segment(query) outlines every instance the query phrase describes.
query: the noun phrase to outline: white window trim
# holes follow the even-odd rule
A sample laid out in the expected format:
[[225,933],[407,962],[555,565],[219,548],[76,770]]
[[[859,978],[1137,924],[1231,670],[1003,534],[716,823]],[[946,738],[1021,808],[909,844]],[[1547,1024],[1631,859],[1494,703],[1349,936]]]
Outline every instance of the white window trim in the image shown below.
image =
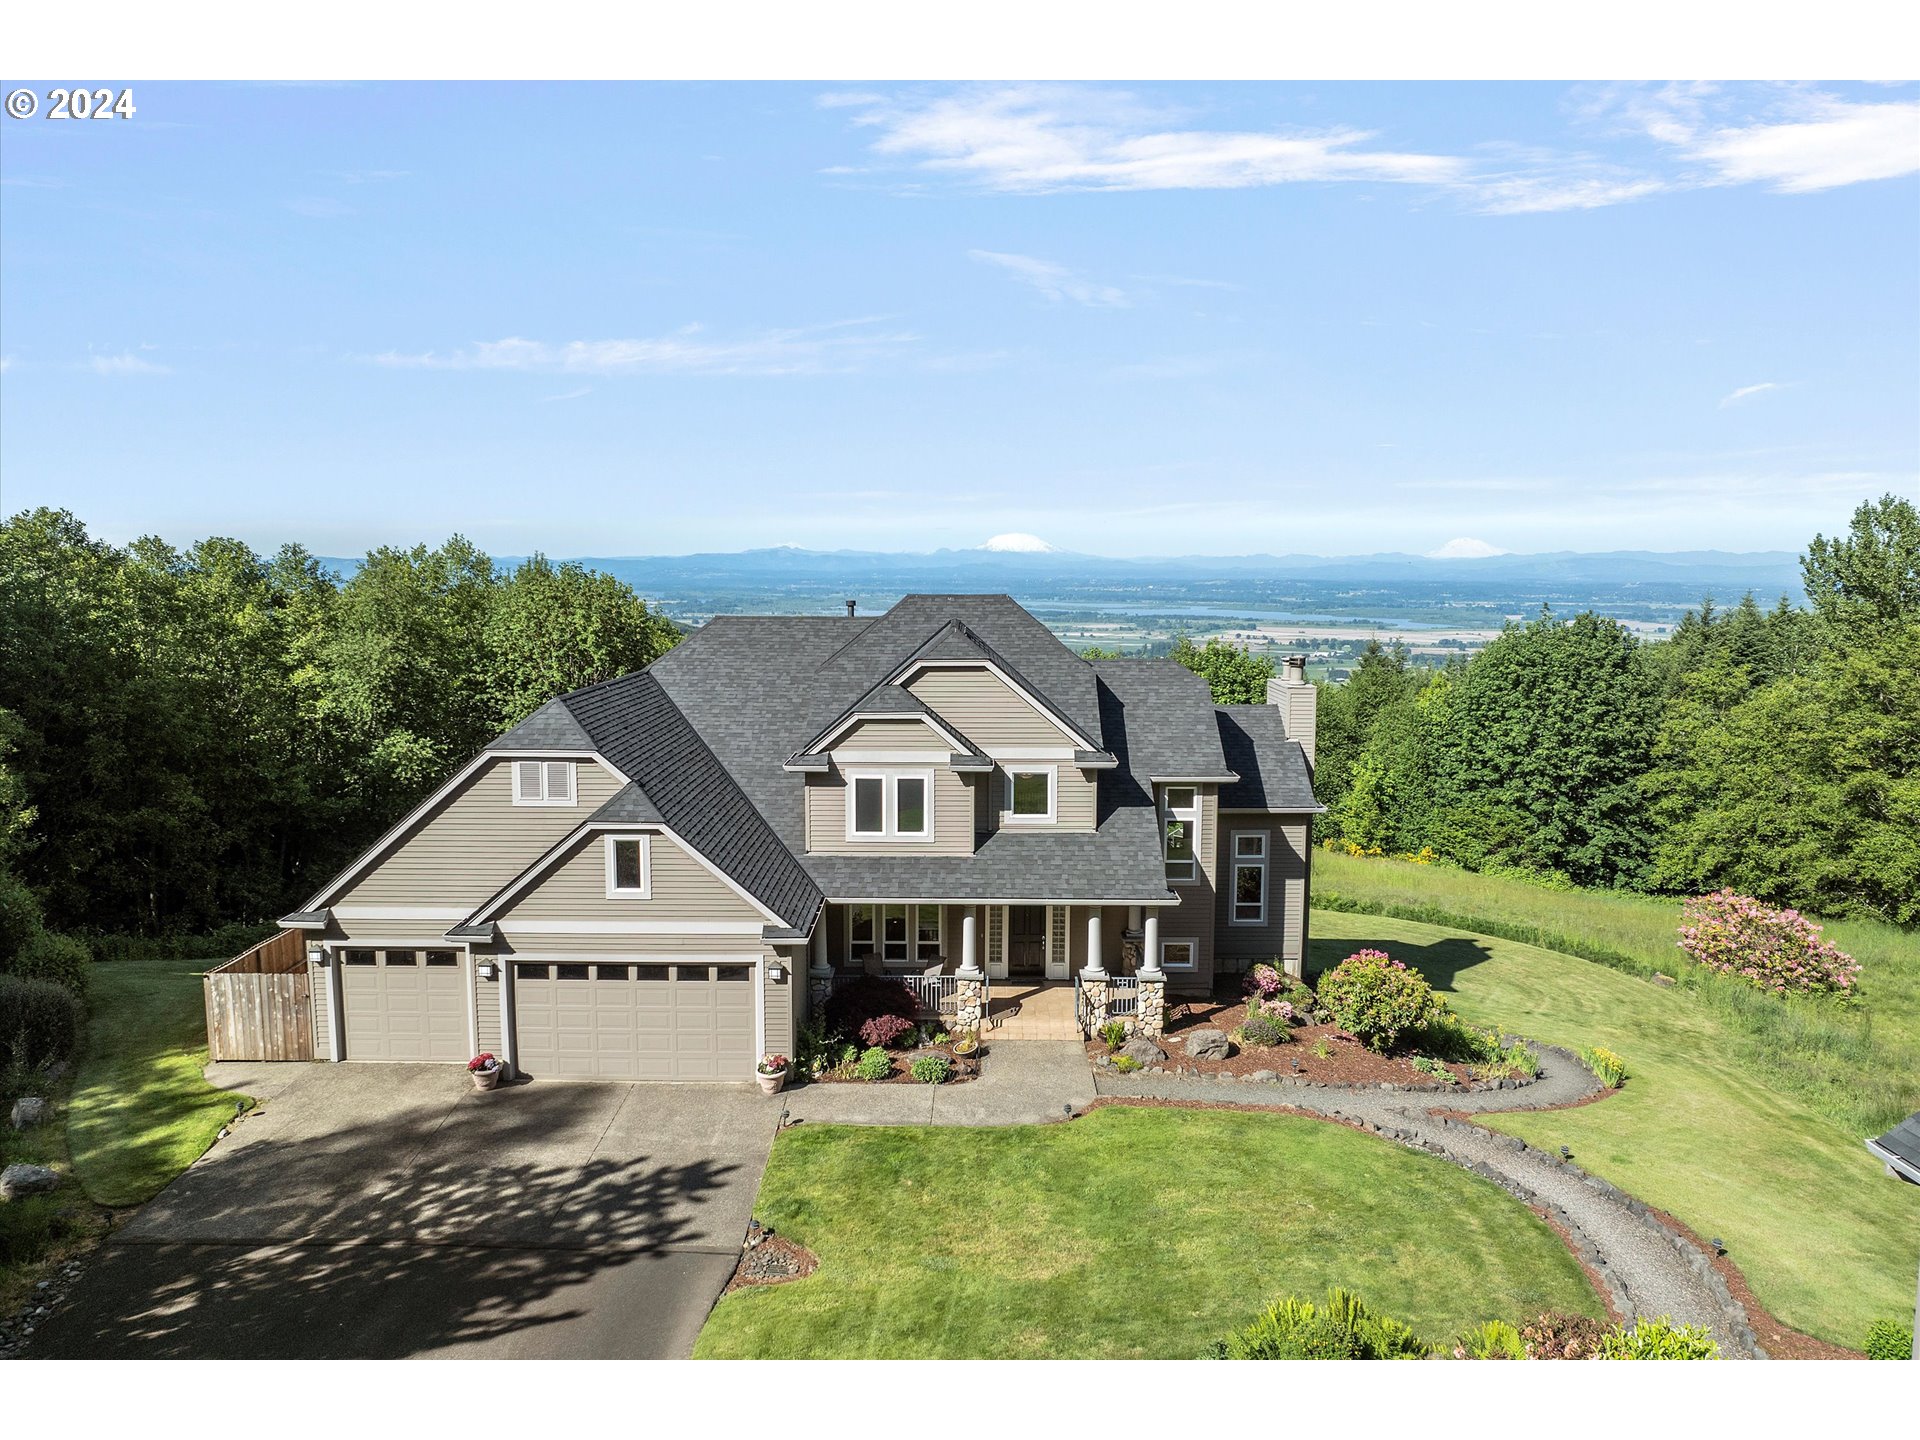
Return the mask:
[[[1176,819],[1188,823],[1191,832],[1192,874],[1185,878],[1167,877],[1169,886],[1185,886],[1199,883],[1202,878],[1201,843],[1201,817],[1203,809],[1202,794],[1198,786],[1182,784],[1174,787],[1161,787],[1158,807],[1162,837],[1163,867],[1171,862],[1167,859],[1165,829],[1167,821]],[[1188,788],[1193,790],[1194,799],[1192,809],[1173,810],[1167,803],[1168,788]]]
[[[608,834],[603,841],[606,888],[606,899],[652,899],[651,876],[650,836],[643,834]],[[617,881],[616,848],[622,842],[635,842],[640,846],[641,884],[637,889],[618,886]],[[527,927],[536,930],[540,928],[537,924]]]
[[[1269,858],[1271,845],[1270,832],[1264,830],[1252,831],[1237,830],[1228,832],[1230,847],[1229,890],[1229,924],[1241,926],[1264,926],[1267,922],[1269,903]],[[1254,919],[1239,916],[1238,875],[1242,868],[1257,868],[1260,873],[1260,890],[1259,913]],[[1258,838],[1261,846],[1258,857],[1241,856],[1237,851],[1242,838]]]
[[[1005,801],[1002,811],[1003,823],[1010,825],[1046,825],[1056,823],[1058,814],[1058,766],[1015,761],[1007,764],[1003,770],[1005,781]],[[1044,774],[1047,781],[1047,809],[1043,815],[1024,815],[1014,812],[1014,778],[1016,774]]]
[[[1198,944],[1196,939],[1184,937],[1165,937],[1160,942],[1160,969],[1180,973],[1197,970]],[[1165,958],[1169,946],[1186,945],[1192,958],[1185,964],[1171,964]]]
[[[570,760],[536,760],[530,756],[511,761],[512,769],[513,804],[517,806],[548,806],[575,807],[578,802],[577,764]],[[567,794],[559,799],[548,796],[546,785],[549,765],[565,765],[567,777]],[[524,765],[538,764],[542,790],[539,795],[528,795],[523,787]]]
[[[935,905],[938,929],[933,956],[920,956],[916,907],[932,902],[853,902],[874,911],[874,956],[884,967],[897,969],[918,968],[943,958],[945,954],[944,922],[945,916],[944,906]],[[909,953],[905,959],[891,960],[885,956],[884,924],[886,910],[898,908],[905,912]],[[864,964],[866,956],[857,958],[853,955],[852,911],[853,905],[849,905],[846,919],[844,955],[847,965]]]
[[[847,841],[881,843],[903,841],[930,841],[935,836],[935,813],[934,771],[930,768],[889,768],[852,768],[846,771],[846,799],[845,832]],[[883,829],[878,832],[856,831],[856,781],[879,778],[883,785]],[[924,787],[924,831],[903,832],[898,829],[898,784],[901,779],[919,779]]]

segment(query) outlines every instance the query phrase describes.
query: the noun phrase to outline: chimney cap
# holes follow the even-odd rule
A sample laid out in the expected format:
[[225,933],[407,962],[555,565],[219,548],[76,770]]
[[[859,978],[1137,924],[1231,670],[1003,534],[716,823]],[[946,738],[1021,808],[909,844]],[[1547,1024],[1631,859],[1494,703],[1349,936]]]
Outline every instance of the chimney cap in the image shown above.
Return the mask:
[[850,598],[844,601],[848,618],[854,618],[856,613],[857,600]]
[[1305,655],[1296,654],[1287,656],[1284,663],[1288,683],[1305,684],[1307,659]]

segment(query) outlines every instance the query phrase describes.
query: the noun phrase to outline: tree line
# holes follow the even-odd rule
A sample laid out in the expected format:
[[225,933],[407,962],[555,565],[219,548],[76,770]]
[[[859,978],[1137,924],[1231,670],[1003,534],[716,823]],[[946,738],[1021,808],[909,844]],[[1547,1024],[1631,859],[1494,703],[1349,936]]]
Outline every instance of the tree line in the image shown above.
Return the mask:
[[492,738],[556,695],[642,667],[675,643],[680,632],[614,577],[537,556],[509,569],[457,536],[436,549],[374,549],[344,581],[296,544],[264,557],[235,539],[209,538],[182,550],[150,536],[121,547],[95,539],[72,513],[38,508],[0,524],[0,864],[28,884],[50,928],[87,934],[179,934],[284,914]]
[[1414,665],[1403,649],[1371,644],[1346,682],[1320,691],[1316,794],[1329,809],[1319,833],[1364,852],[1431,854],[1474,870],[1515,872],[1547,883],[1695,894],[1723,886],[1817,914],[1920,923],[1920,518],[1911,502],[1890,495],[1858,508],[1845,536],[1814,538],[1801,562],[1808,607],[1758,605],[1750,594],[1728,611],[1703,602],[1664,641],[1644,642],[1617,622],[1588,612],[1564,619],[1546,610],[1531,623],[1512,626],[1478,654],[1435,668]]

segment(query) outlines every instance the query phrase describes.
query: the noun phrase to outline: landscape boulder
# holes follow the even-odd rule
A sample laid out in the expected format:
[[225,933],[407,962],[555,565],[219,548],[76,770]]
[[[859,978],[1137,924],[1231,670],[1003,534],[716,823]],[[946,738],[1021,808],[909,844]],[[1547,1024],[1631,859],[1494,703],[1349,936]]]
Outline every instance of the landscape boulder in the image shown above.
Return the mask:
[[1143,1068],[1149,1068],[1163,1064],[1167,1057],[1166,1051],[1147,1036],[1137,1035],[1127,1041],[1118,1053],[1127,1057]]
[[37,1097],[21,1097],[14,1102],[11,1112],[10,1122],[13,1129],[24,1130],[40,1123],[45,1117],[47,1105],[45,1099]]
[[9,1200],[23,1196],[51,1192],[59,1186],[59,1176],[52,1170],[41,1166],[17,1162],[0,1171],[0,1198]]
[[1219,1029],[1209,1028],[1195,1031],[1186,1039],[1185,1054],[1190,1058],[1212,1060],[1225,1060],[1232,1052],[1232,1045],[1225,1033]]

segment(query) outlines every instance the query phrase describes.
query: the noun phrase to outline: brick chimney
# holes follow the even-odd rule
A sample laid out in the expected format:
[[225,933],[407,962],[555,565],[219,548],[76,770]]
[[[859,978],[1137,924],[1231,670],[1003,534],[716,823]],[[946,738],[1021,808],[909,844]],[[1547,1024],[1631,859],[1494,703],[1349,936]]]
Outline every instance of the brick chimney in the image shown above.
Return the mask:
[[1310,769],[1314,766],[1317,722],[1317,688],[1306,679],[1306,656],[1293,655],[1285,658],[1282,675],[1267,681],[1266,702],[1280,708],[1285,735],[1301,744]]

